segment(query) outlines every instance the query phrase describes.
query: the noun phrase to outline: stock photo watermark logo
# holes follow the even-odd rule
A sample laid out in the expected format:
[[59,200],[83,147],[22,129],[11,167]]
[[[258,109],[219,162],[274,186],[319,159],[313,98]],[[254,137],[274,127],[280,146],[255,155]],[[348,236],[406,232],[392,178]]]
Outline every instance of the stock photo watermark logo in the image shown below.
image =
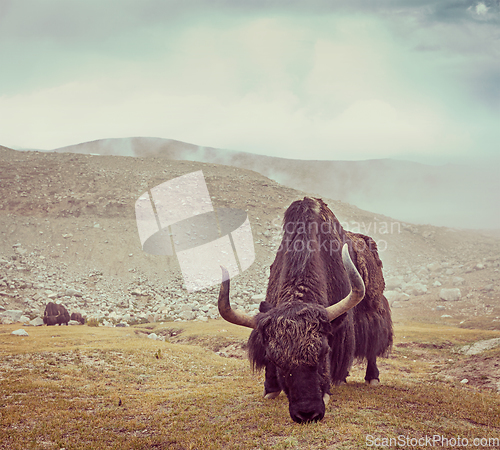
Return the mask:
[[178,260],[187,290],[193,292],[218,284],[222,281],[221,265],[226,266],[231,278],[249,268],[255,259],[255,253],[252,233],[247,213],[242,210],[227,208],[214,209],[202,171],[200,170],[173,179],[160,184],[141,195],[135,204],[136,221],[142,248],[147,254],[175,256]]

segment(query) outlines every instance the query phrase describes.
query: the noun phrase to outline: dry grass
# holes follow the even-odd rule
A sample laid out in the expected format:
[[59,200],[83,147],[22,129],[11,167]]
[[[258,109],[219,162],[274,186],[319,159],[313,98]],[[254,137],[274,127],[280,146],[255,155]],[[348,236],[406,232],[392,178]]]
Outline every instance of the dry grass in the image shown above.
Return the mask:
[[[497,392],[460,384],[457,380],[440,376],[449,365],[466,363],[466,357],[455,352],[457,346],[480,339],[499,337],[500,333],[414,324],[399,324],[396,328],[398,338],[392,357],[381,362],[382,384],[376,388],[366,387],[362,382],[364,366],[354,366],[350,384],[333,389],[332,400],[322,423],[299,425],[292,422],[288,414],[288,402],[283,395],[272,401],[262,399],[263,376],[251,372],[246,359],[224,358],[213,352],[224,345],[245,343],[249,331],[218,320],[204,324],[196,323],[143,325],[129,328],[77,327],[29,327],[29,337],[12,336],[11,331],[20,327],[13,325],[0,326],[0,449],[262,449],[366,449],[366,436],[386,437],[439,435],[472,439],[498,437],[500,429],[500,398]],[[170,343],[146,338],[145,331],[169,336]]]

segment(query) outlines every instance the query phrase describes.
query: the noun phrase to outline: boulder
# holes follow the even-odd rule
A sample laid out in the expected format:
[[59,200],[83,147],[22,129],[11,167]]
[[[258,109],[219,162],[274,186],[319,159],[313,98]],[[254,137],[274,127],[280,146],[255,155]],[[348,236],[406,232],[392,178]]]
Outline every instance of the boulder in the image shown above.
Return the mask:
[[29,323],[32,326],[42,326],[43,324],[43,319],[40,317],[36,317],[36,318],[31,320]]
[[411,283],[413,284],[408,284],[404,287],[404,291],[408,294],[413,296],[417,296],[422,295],[427,293],[427,286],[421,283]]
[[391,291],[402,287],[403,283],[403,278],[398,276],[393,276],[385,279],[385,286],[386,290]]
[[425,267],[430,271],[433,272],[437,272],[441,270],[442,268],[441,264],[438,262],[434,262],[429,264]]
[[82,297],[83,295],[84,294],[80,291],[73,289],[69,288],[65,290],[64,294],[65,296],[69,296]]
[[186,311],[183,311],[178,315],[180,319],[187,320],[192,320],[195,318],[195,314],[193,311],[189,311],[185,310]]
[[23,329],[20,329],[16,330],[11,333],[12,335],[25,336],[29,336],[29,334]]
[[251,297],[251,301],[255,303],[259,303],[265,300],[265,294],[256,294]]
[[461,352],[469,356],[475,355],[479,354],[496,347],[500,347],[500,338],[494,338],[492,339],[479,341],[471,345],[467,345],[461,348]]
[[456,301],[460,300],[461,296],[461,293],[459,288],[442,288],[440,292],[439,296],[441,300],[446,301]]
[[404,301],[408,301],[410,297],[408,294],[403,293],[396,291],[385,291],[384,294],[390,305],[394,302]]
[[6,318],[11,320],[12,322],[11,323],[19,322],[21,318],[23,315],[23,311],[21,310],[6,310],[1,313],[0,314],[0,318]]

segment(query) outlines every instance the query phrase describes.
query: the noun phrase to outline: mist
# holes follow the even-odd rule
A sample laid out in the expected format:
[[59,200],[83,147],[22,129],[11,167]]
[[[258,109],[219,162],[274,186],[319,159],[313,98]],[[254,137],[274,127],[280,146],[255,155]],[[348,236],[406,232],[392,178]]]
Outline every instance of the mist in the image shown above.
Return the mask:
[[454,164],[434,165],[391,159],[377,159],[361,161],[313,161],[279,158],[201,146],[168,139],[136,137],[134,138],[106,139],[56,149],[60,152],[95,153],[106,155],[133,156],[139,157],[152,156],[175,160],[186,160],[229,165],[253,170],[282,184],[317,196],[346,202],[373,213],[382,214],[399,221],[417,224],[486,230],[500,228],[500,166],[497,160],[482,161],[467,165]]

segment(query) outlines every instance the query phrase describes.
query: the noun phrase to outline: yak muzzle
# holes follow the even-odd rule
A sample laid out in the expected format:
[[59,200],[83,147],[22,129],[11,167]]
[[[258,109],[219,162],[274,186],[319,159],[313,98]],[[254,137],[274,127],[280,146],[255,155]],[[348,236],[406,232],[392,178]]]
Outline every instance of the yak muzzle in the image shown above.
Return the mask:
[[297,423],[303,423],[316,422],[322,420],[325,414],[325,405],[323,401],[319,402],[303,402],[296,404],[290,404],[289,409],[290,415],[293,421]]

